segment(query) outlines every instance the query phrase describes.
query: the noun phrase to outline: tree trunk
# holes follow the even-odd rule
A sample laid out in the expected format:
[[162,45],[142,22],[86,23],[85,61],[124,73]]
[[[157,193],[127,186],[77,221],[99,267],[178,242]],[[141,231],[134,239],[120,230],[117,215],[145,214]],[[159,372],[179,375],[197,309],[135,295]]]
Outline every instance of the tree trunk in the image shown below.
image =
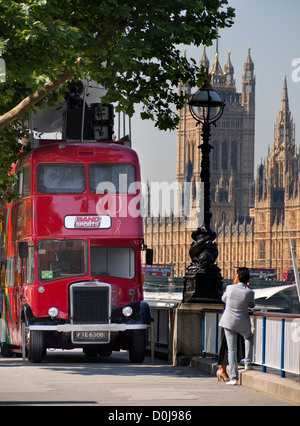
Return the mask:
[[[64,83],[72,78],[76,71],[72,68],[63,72],[60,76],[56,81],[52,82],[45,83],[44,88],[36,91],[27,97],[11,110],[1,116],[0,117],[0,130],[1,130],[23,115],[31,108],[43,99],[50,93],[55,90]],[[79,64],[81,58],[78,58],[74,65]]]

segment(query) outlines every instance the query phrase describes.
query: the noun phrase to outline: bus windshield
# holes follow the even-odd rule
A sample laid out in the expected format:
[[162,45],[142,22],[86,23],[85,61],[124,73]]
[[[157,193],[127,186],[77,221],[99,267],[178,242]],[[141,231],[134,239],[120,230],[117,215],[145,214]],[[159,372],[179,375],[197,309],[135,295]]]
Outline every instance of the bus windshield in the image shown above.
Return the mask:
[[101,276],[105,277],[109,276],[121,278],[130,279],[134,278],[135,274],[135,253],[133,248],[127,247],[107,247],[91,246],[91,276]]
[[39,273],[39,279],[43,281],[56,279],[60,279],[65,277],[81,275],[87,275],[87,242],[84,240],[72,239],[68,240],[48,239],[39,241],[38,245]]

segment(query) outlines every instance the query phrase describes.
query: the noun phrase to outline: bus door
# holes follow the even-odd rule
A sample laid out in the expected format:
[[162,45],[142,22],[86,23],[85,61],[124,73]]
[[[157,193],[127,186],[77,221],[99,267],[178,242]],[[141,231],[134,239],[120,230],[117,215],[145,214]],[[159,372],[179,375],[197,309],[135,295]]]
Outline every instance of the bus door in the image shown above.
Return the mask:
[[21,242],[19,244],[18,260],[17,271],[15,282],[15,305],[17,328],[19,338],[21,338],[21,324],[23,304],[24,294],[24,286],[30,285],[34,283],[35,275],[35,252],[33,243]]
[[[9,345],[20,346],[21,342],[21,305],[22,283],[22,276],[21,269],[22,261],[17,255],[15,256],[7,256],[7,258],[1,262],[1,278],[3,302],[1,316],[5,324],[1,323],[4,327],[4,331],[1,337],[1,341]],[[6,357],[9,353],[9,351],[5,350]]]
[[15,259],[14,246],[12,242],[13,236],[13,229],[11,217],[11,205],[8,205],[5,213],[5,221],[3,239],[3,243],[1,261],[1,281],[2,303],[1,315],[2,323],[1,342],[14,345],[17,338],[16,330],[15,301]]

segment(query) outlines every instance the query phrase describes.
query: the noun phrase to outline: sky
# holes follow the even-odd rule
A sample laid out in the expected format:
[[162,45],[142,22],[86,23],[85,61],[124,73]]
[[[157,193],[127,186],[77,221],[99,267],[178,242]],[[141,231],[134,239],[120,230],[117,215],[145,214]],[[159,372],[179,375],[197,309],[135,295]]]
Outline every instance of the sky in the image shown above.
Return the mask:
[[[251,46],[251,56],[255,66],[256,84],[256,122],[255,145],[255,177],[258,163],[267,156],[268,146],[272,147],[274,132],[274,127],[281,105],[284,77],[286,72],[290,107],[296,128],[296,144],[299,148],[300,140],[300,40],[299,34],[300,0],[234,0],[228,0],[228,5],[235,8],[236,17],[231,28],[220,30],[219,51],[219,56],[222,68],[227,61],[227,51],[231,50],[231,60],[235,73],[237,91],[241,92],[241,82],[243,71],[243,66],[248,54],[248,46]],[[131,121],[132,143],[132,148],[136,150],[139,156],[141,165],[143,182],[165,182],[173,183],[176,179],[177,145],[177,132],[160,131],[154,127],[154,123],[150,121],[142,121],[137,111]],[[203,53],[203,47],[187,46],[187,57],[193,57],[198,63]],[[214,59],[216,49],[215,45],[207,49],[207,55],[211,66]]]

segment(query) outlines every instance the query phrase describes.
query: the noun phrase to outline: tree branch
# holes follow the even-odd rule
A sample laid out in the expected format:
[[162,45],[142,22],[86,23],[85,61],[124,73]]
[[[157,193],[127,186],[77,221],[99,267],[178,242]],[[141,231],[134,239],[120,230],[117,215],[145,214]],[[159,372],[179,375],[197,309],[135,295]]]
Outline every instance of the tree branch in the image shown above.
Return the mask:
[[[65,71],[60,75],[58,79],[53,82],[49,82],[44,85],[43,89],[38,90],[27,97],[11,110],[1,116],[0,117],[0,130],[4,128],[23,115],[31,108],[44,98],[50,93],[55,90],[64,83],[72,78],[76,71],[72,68]],[[78,58],[74,65],[78,65],[80,62],[80,58]]]

